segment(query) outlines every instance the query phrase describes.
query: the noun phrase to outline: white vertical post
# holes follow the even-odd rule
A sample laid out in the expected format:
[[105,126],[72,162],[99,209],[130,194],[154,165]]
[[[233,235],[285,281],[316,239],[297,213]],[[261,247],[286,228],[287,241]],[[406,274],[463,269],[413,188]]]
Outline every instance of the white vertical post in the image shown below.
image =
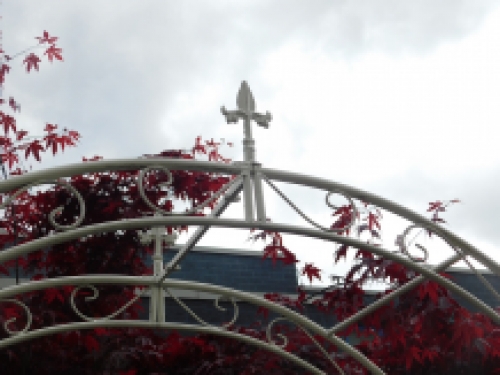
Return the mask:
[[264,222],[266,221],[266,216],[265,209],[263,192],[262,183],[262,174],[260,170],[260,163],[253,163],[254,169],[254,185],[255,201],[257,216],[257,221]]
[[250,171],[247,167],[243,175],[243,196],[245,215],[245,220],[252,222],[254,221],[253,200],[252,191],[253,191],[251,178]]
[[225,118],[228,123],[237,123],[239,119],[243,119],[244,123],[244,137],[243,141],[244,153],[244,161],[246,169],[243,175],[243,195],[244,199],[245,221],[255,222],[253,206],[254,195],[257,213],[257,221],[266,221],[262,184],[262,177],[259,170],[260,164],[255,164],[255,142],[252,137],[251,124],[252,120],[256,121],[260,127],[268,128],[271,117],[270,113],[262,114],[255,112],[255,101],[248,85],[247,82],[243,81],[237,96],[237,103],[238,109],[233,111],[227,111],[224,106],[220,109]]
[[[160,280],[164,274],[163,249],[164,243],[171,247],[175,242],[177,235],[175,234],[170,235],[165,233],[165,230],[161,227],[153,227],[149,234],[142,235],[141,242],[146,243],[150,243],[153,239],[155,243],[155,249],[153,257],[153,270],[155,279]],[[150,286],[150,301],[149,320],[156,322],[165,322],[165,293],[162,287],[158,286]],[[162,216],[158,213],[155,213],[155,216]]]

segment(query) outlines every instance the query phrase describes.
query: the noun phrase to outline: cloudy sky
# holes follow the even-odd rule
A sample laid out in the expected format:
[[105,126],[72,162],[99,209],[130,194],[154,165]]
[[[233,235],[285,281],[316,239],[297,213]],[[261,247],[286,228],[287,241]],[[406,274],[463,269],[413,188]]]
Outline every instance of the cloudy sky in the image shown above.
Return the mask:
[[[353,185],[404,205],[423,214],[430,201],[460,198],[462,203],[451,207],[445,217],[448,227],[499,261],[500,229],[500,158],[497,129],[500,123],[500,3],[494,0],[444,1],[260,1],[131,1],[21,0],[4,0],[0,6],[3,49],[11,55],[32,45],[44,30],[58,37],[65,61],[51,64],[44,59],[39,72],[25,73],[21,57],[14,61],[5,85],[3,97],[14,96],[23,106],[17,125],[39,135],[47,121],[82,133],[81,145],[55,158],[46,157],[42,163],[32,162],[34,169],[72,163],[97,154],[109,159],[134,157],[167,149],[191,147],[196,136],[233,141],[236,146],[222,151],[235,160],[242,160],[242,125],[228,125],[220,113],[221,104],[232,110],[241,80],[248,80],[260,112],[270,111],[274,117],[269,129],[254,128],[258,160],[266,167],[295,171]],[[303,261],[312,262],[323,270],[322,278],[325,283],[331,273],[343,274],[347,264],[332,265],[333,245],[287,236],[284,243]],[[326,225],[331,222],[330,211],[324,204],[324,192],[279,185],[308,215]],[[248,232],[215,230],[203,240],[202,245],[262,250],[263,244],[247,243]],[[270,189],[265,191],[268,214],[275,222],[303,224]],[[404,230],[406,223],[387,214],[382,221],[385,245],[394,250],[394,236]],[[431,264],[452,254],[437,241],[420,241],[431,250]],[[242,218],[242,206],[237,204],[228,209],[227,216]]]

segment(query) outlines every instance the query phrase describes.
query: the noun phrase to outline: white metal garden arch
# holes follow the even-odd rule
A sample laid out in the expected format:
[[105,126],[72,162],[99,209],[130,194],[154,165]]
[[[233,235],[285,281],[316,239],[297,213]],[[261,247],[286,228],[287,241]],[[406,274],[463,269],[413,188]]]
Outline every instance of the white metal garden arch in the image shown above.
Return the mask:
[[[252,120],[267,128],[272,115],[256,113],[254,99],[246,82],[242,82],[237,98],[238,110],[228,111],[222,106],[222,112],[230,124],[242,119],[244,124],[244,161],[228,164],[212,162],[161,158],[110,160],[80,163],[29,173],[0,182],[0,194],[16,190],[0,207],[5,208],[20,192],[37,185],[49,183],[62,185],[79,199],[80,215],[73,225],[60,225],[55,221],[56,209],[49,214],[49,219],[57,231],[55,234],[13,247],[0,252],[0,263],[42,249],[71,240],[98,233],[184,225],[200,226],[195,233],[171,261],[164,265],[162,255],[163,242],[170,240],[158,230],[151,233],[155,241],[154,276],[97,275],[62,277],[29,282],[0,289],[0,302],[17,304],[23,308],[27,317],[27,324],[21,331],[14,331],[9,328],[10,320],[3,327],[10,336],[0,341],[0,349],[35,338],[68,331],[101,327],[139,327],[157,329],[171,329],[209,333],[233,338],[275,353],[315,374],[324,374],[324,372],[284,349],[284,343],[274,342],[271,331],[277,319],[268,324],[266,342],[227,330],[227,326],[212,326],[188,309],[200,324],[184,324],[165,321],[165,293],[169,293],[182,307],[187,308],[178,298],[170,294],[170,289],[189,290],[212,293],[231,300],[234,309],[233,322],[238,318],[238,300],[269,309],[300,328],[310,337],[330,361],[334,362],[325,350],[312,338],[312,334],[321,336],[352,357],[373,374],[385,374],[382,370],[357,350],[335,334],[428,279],[433,280],[469,302],[496,323],[500,325],[500,316],[496,311],[462,288],[438,274],[465,257],[472,257],[494,273],[500,276],[500,265],[465,241],[444,228],[398,204],[350,186],[305,175],[264,168],[256,162],[251,127]],[[330,328],[324,328],[304,316],[280,305],[252,294],[216,285],[172,279],[168,277],[182,259],[195,245],[210,227],[270,230],[283,233],[290,233],[352,246],[398,262],[422,275]],[[328,198],[333,194],[341,194],[356,208],[354,200],[367,202],[405,218],[413,223],[402,235],[401,254],[348,237],[337,234],[339,230],[333,230],[314,222],[295,206],[276,186],[273,181],[295,184],[326,191],[326,205],[332,207]],[[155,216],[109,222],[80,227],[85,215],[85,203],[76,189],[61,178],[81,174],[132,169],[140,170],[138,181],[140,194],[147,204],[156,212]],[[148,200],[143,191],[142,179],[149,170],[162,170],[170,174],[171,170],[194,170],[237,176],[209,199],[188,213],[176,214],[165,212]],[[94,290],[93,300],[99,296],[95,286],[103,284],[148,286],[142,291],[151,290],[150,315],[147,321],[112,319],[141,297],[141,293],[112,315],[98,319],[84,315],[74,304],[75,294],[84,287]],[[75,286],[70,302],[76,316],[84,321],[31,330],[32,315],[29,308],[13,297],[26,292],[68,285]],[[414,227],[428,229],[444,240],[456,254],[434,268],[414,259],[406,250],[404,238]],[[263,187],[264,182],[268,184],[275,192],[313,227],[304,227],[266,221]],[[220,215],[242,190],[244,205],[244,220],[220,219]],[[220,200],[209,217],[189,216],[192,212],[203,208],[215,200]],[[500,299],[495,290],[482,277],[482,282]],[[354,211],[350,225],[355,224],[356,216]]]

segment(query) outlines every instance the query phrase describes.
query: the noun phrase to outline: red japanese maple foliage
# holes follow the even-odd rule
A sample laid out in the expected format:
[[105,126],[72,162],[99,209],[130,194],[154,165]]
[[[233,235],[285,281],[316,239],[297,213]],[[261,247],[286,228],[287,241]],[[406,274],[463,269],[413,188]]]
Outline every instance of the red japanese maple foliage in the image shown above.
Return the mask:
[[[15,114],[21,110],[21,106],[13,97],[9,97],[8,103],[0,97],[0,106],[8,105],[8,109],[14,113],[10,114],[5,110],[0,110],[0,123],[3,129],[3,136],[0,136],[0,155],[3,166],[7,165],[12,174],[21,174],[21,168],[12,169],[20,163],[19,155],[19,151],[24,151],[25,159],[32,155],[37,161],[41,161],[40,153],[50,150],[55,154],[59,151],[64,151],[65,146],[75,146],[81,136],[78,132],[64,128],[62,132],[57,132],[58,125],[47,123],[44,130],[45,134],[40,136],[30,137],[27,131],[18,128],[16,123]],[[26,56],[23,62],[26,65],[26,70],[29,74],[32,68],[39,70],[40,59],[32,50],[39,47],[46,48],[44,54],[47,55],[49,61],[52,62],[54,58],[61,61],[63,60],[61,55],[62,49],[58,48],[55,44],[58,38],[49,36],[48,32],[44,31],[42,37],[35,38],[39,43],[20,52],[13,55],[7,55],[0,47],[0,57],[1,61],[0,72],[0,86],[3,96],[3,91],[6,74],[10,72],[11,66],[6,63],[14,60],[18,57]]]
[[[95,329],[61,334],[35,340],[1,351],[3,374],[20,374],[27,365],[38,374],[137,374],[297,374],[303,372],[275,355],[233,340],[202,334],[186,338],[175,333],[167,335],[143,329]],[[469,313],[456,302],[445,289],[432,282],[427,282],[360,322],[366,329],[362,331],[359,324],[349,327],[341,336],[356,332],[366,339],[356,346],[389,374],[443,374],[451,370],[482,369],[491,372],[498,367],[500,331],[483,315]],[[141,245],[136,230],[97,235],[53,246],[48,252],[38,251],[20,259],[19,264],[36,279],[69,275],[116,273],[136,275],[150,274],[144,259],[152,253],[151,247]],[[153,213],[139,196],[137,188],[137,170],[73,176],[69,181],[82,195],[88,208],[83,225],[143,216]],[[397,263],[379,258],[368,252],[357,249],[356,256],[359,261],[348,274],[344,287],[325,290],[324,294],[315,297],[312,306],[341,320],[353,314],[364,306],[362,284],[369,277],[389,278],[398,287],[417,275]],[[44,192],[26,193],[14,202],[16,219],[9,208],[0,224],[12,233],[2,239],[4,246],[13,241],[13,223],[17,223],[19,232],[25,242],[49,234],[53,229],[47,219],[48,212],[64,204],[65,208],[57,220],[61,224],[70,224],[78,214],[79,207],[76,199],[62,187],[57,186]],[[174,206],[169,194],[185,199],[191,206],[203,201],[227,182],[229,178],[201,172],[173,171],[172,192],[162,190],[157,187],[170,179],[163,170],[152,170],[146,177],[146,193],[151,201],[160,202],[163,209],[172,210]],[[72,286],[23,294],[19,299],[29,306],[34,316],[33,329],[75,321],[75,315],[68,305]],[[90,304],[77,299],[78,306],[85,315],[99,317],[111,314],[133,297],[133,287],[99,286],[99,297]],[[286,348],[328,373],[336,374],[336,370],[303,332],[294,326],[281,325],[274,333],[283,333],[289,340]],[[272,239],[263,254],[290,266],[298,261],[293,252],[285,247],[280,233],[260,232],[253,238]],[[204,153],[217,160],[230,161],[219,155],[218,145],[198,138],[192,151],[172,150],[145,157],[193,158]],[[319,337],[315,337],[325,348],[346,374],[367,373],[358,364]],[[300,288],[297,299],[270,293],[265,298],[302,312],[310,297]],[[22,310],[5,303],[0,305],[0,325],[15,316],[18,320],[8,326],[12,329],[22,327],[25,319]],[[358,230],[367,231],[376,239],[380,227],[380,212],[373,208],[366,216],[366,224],[359,225]],[[250,327],[232,326],[231,330],[264,340],[266,331],[257,323]],[[346,206],[333,213],[336,218],[331,227],[342,228],[353,208]],[[119,315],[117,319],[133,319],[139,316],[142,306],[137,303]],[[319,276],[319,269],[309,262],[302,271],[311,279]],[[346,255],[348,248],[343,246],[338,249],[337,260]],[[83,289],[78,296],[86,295]],[[96,157],[84,160],[100,160]]]

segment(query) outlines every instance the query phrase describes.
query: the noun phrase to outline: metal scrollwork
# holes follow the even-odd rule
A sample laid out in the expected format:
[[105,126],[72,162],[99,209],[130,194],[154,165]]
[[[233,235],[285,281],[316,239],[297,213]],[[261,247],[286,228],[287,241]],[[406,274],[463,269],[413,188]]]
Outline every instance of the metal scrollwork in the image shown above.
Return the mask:
[[8,326],[13,322],[17,320],[15,317],[7,320],[4,323],[4,329],[10,336],[21,334],[27,332],[31,326],[32,320],[32,315],[28,307],[23,303],[17,300],[13,299],[3,299],[5,300],[0,300],[0,304],[2,302],[8,302],[13,303],[23,308],[25,312],[27,317],[27,321],[25,327],[22,329],[18,331],[11,330]]
[[160,213],[164,215],[187,215],[192,214],[205,208],[220,197],[227,189],[233,182],[232,180],[224,185],[215,193],[211,197],[200,204],[183,213],[175,213],[166,211],[158,207],[152,202],[147,197],[144,190],[144,185],[143,181],[145,174],[151,170],[162,170],[167,174],[168,178],[168,182],[162,182],[156,186],[163,187],[167,187],[172,185],[173,180],[173,176],[171,172],[168,168],[158,165],[147,167],[140,171],[137,182],[140,196],[143,199],[147,206],[154,210],[155,212]]
[[133,298],[119,309],[113,313],[103,317],[99,318],[93,318],[83,314],[76,306],[75,301],[76,294],[82,289],[85,288],[91,289],[94,295],[85,297],[85,301],[92,301],[98,298],[99,294],[98,290],[95,286],[91,285],[84,285],[75,288],[72,292],[70,298],[70,304],[74,312],[81,318],[86,321],[92,321],[107,320],[111,319],[115,317],[124,311],[141,297],[143,293],[140,293]]
[[[175,296],[165,287],[165,292],[173,299],[190,315],[197,321],[201,324],[207,326],[213,326],[202,319],[195,313],[185,304],[181,300]],[[228,328],[233,325],[236,321],[239,315],[239,310],[238,306],[236,302],[233,298],[229,298],[233,306],[233,312],[234,310],[233,318],[231,321],[221,326],[221,328]],[[226,311],[226,308],[219,305],[220,295],[214,301],[215,307],[220,311]]]
[[281,345],[276,343],[271,336],[271,332],[272,328],[276,322],[281,321],[286,321],[294,324],[302,330],[313,342],[317,347],[329,361],[333,364],[340,374],[345,375],[344,371],[337,364],[326,351],[309,332],[299,325],[296,324],[287,319],[282,317],[278,317],[269,323],[266,328],[266,337],[268,342],[283,349],[288,345],[288,338],[282,334],[278,333],[276,334],[284,341]]
[[[423,252],[424,256],[423,258],[415,258],[409,253],[408,248],[405,242],[406,238],[412,229],[419,228],[423,228],[419,225],[413,224],[406,228],[402,235],[397,236],[396,240],[396,244],[399,248],[401,252],[414,262],[426,262],[428,259],[428,253],[427,249],[423,246],[419,244],[414,245]],[[467,255],[455,246],[449,244],[456,253],[461,256],[461,258],[467,265],[471,270],[479,279],[484,286],[500,301],[500,295],[493,287],[475,268],[467,258]]]
[[303,218],[312,225],[317,228],[324,231],[331,232],[341,233],[351,228],[355,223],[356,219],[358,215],[358,211],[355,204],[353,200],[350,196],[339,190],[329,191],[326,195],[325,200],[327,206],[333,209],[339,208],[330,202],[330,198],[332,194],[339,194],[346,198],[353,209],[352,208],[351,218],[350,222],[341,228],[330,228],[324,227],[317,223],[311,219],[306,215],[280,190],[267,178],[263,176],[264,179],[269,186],[291,207]]
[[411,231],[416,228],[422,228],[418,225],[414,224],[406,228],[402,234],[397,236],[396,240],[396,244],[399,248],[401,252],[414,262],[426,262],[428,259],[428,253],[427,249],[423,246],[419,244],[415,244],[416,247],[420,249],[423,253],[424,257],[422,258],[418,258],[411,255],[406,244],[406,238]]
[[75,229],[77,227],[83,222],[85,215],[85,203],[83,198],[79,192],[70,184],[63,180],[47,181],[38,181],[34,183],[28,185],[21,188],[17,191],[4,202],[0,205],[0,209],[3,209],[24,192],[35,186],[46,184],[54,184],[62,186],[69,190],[77,199],[79,204],[79,214],[76,221],[72,224],[67,225],[59,224],[55,221],[55,216],[61,214],[64,208],[63,206],[58,207],[51,211],[48,216],[49,222],[53,225],[55,229],[64,231],[65,230]]

